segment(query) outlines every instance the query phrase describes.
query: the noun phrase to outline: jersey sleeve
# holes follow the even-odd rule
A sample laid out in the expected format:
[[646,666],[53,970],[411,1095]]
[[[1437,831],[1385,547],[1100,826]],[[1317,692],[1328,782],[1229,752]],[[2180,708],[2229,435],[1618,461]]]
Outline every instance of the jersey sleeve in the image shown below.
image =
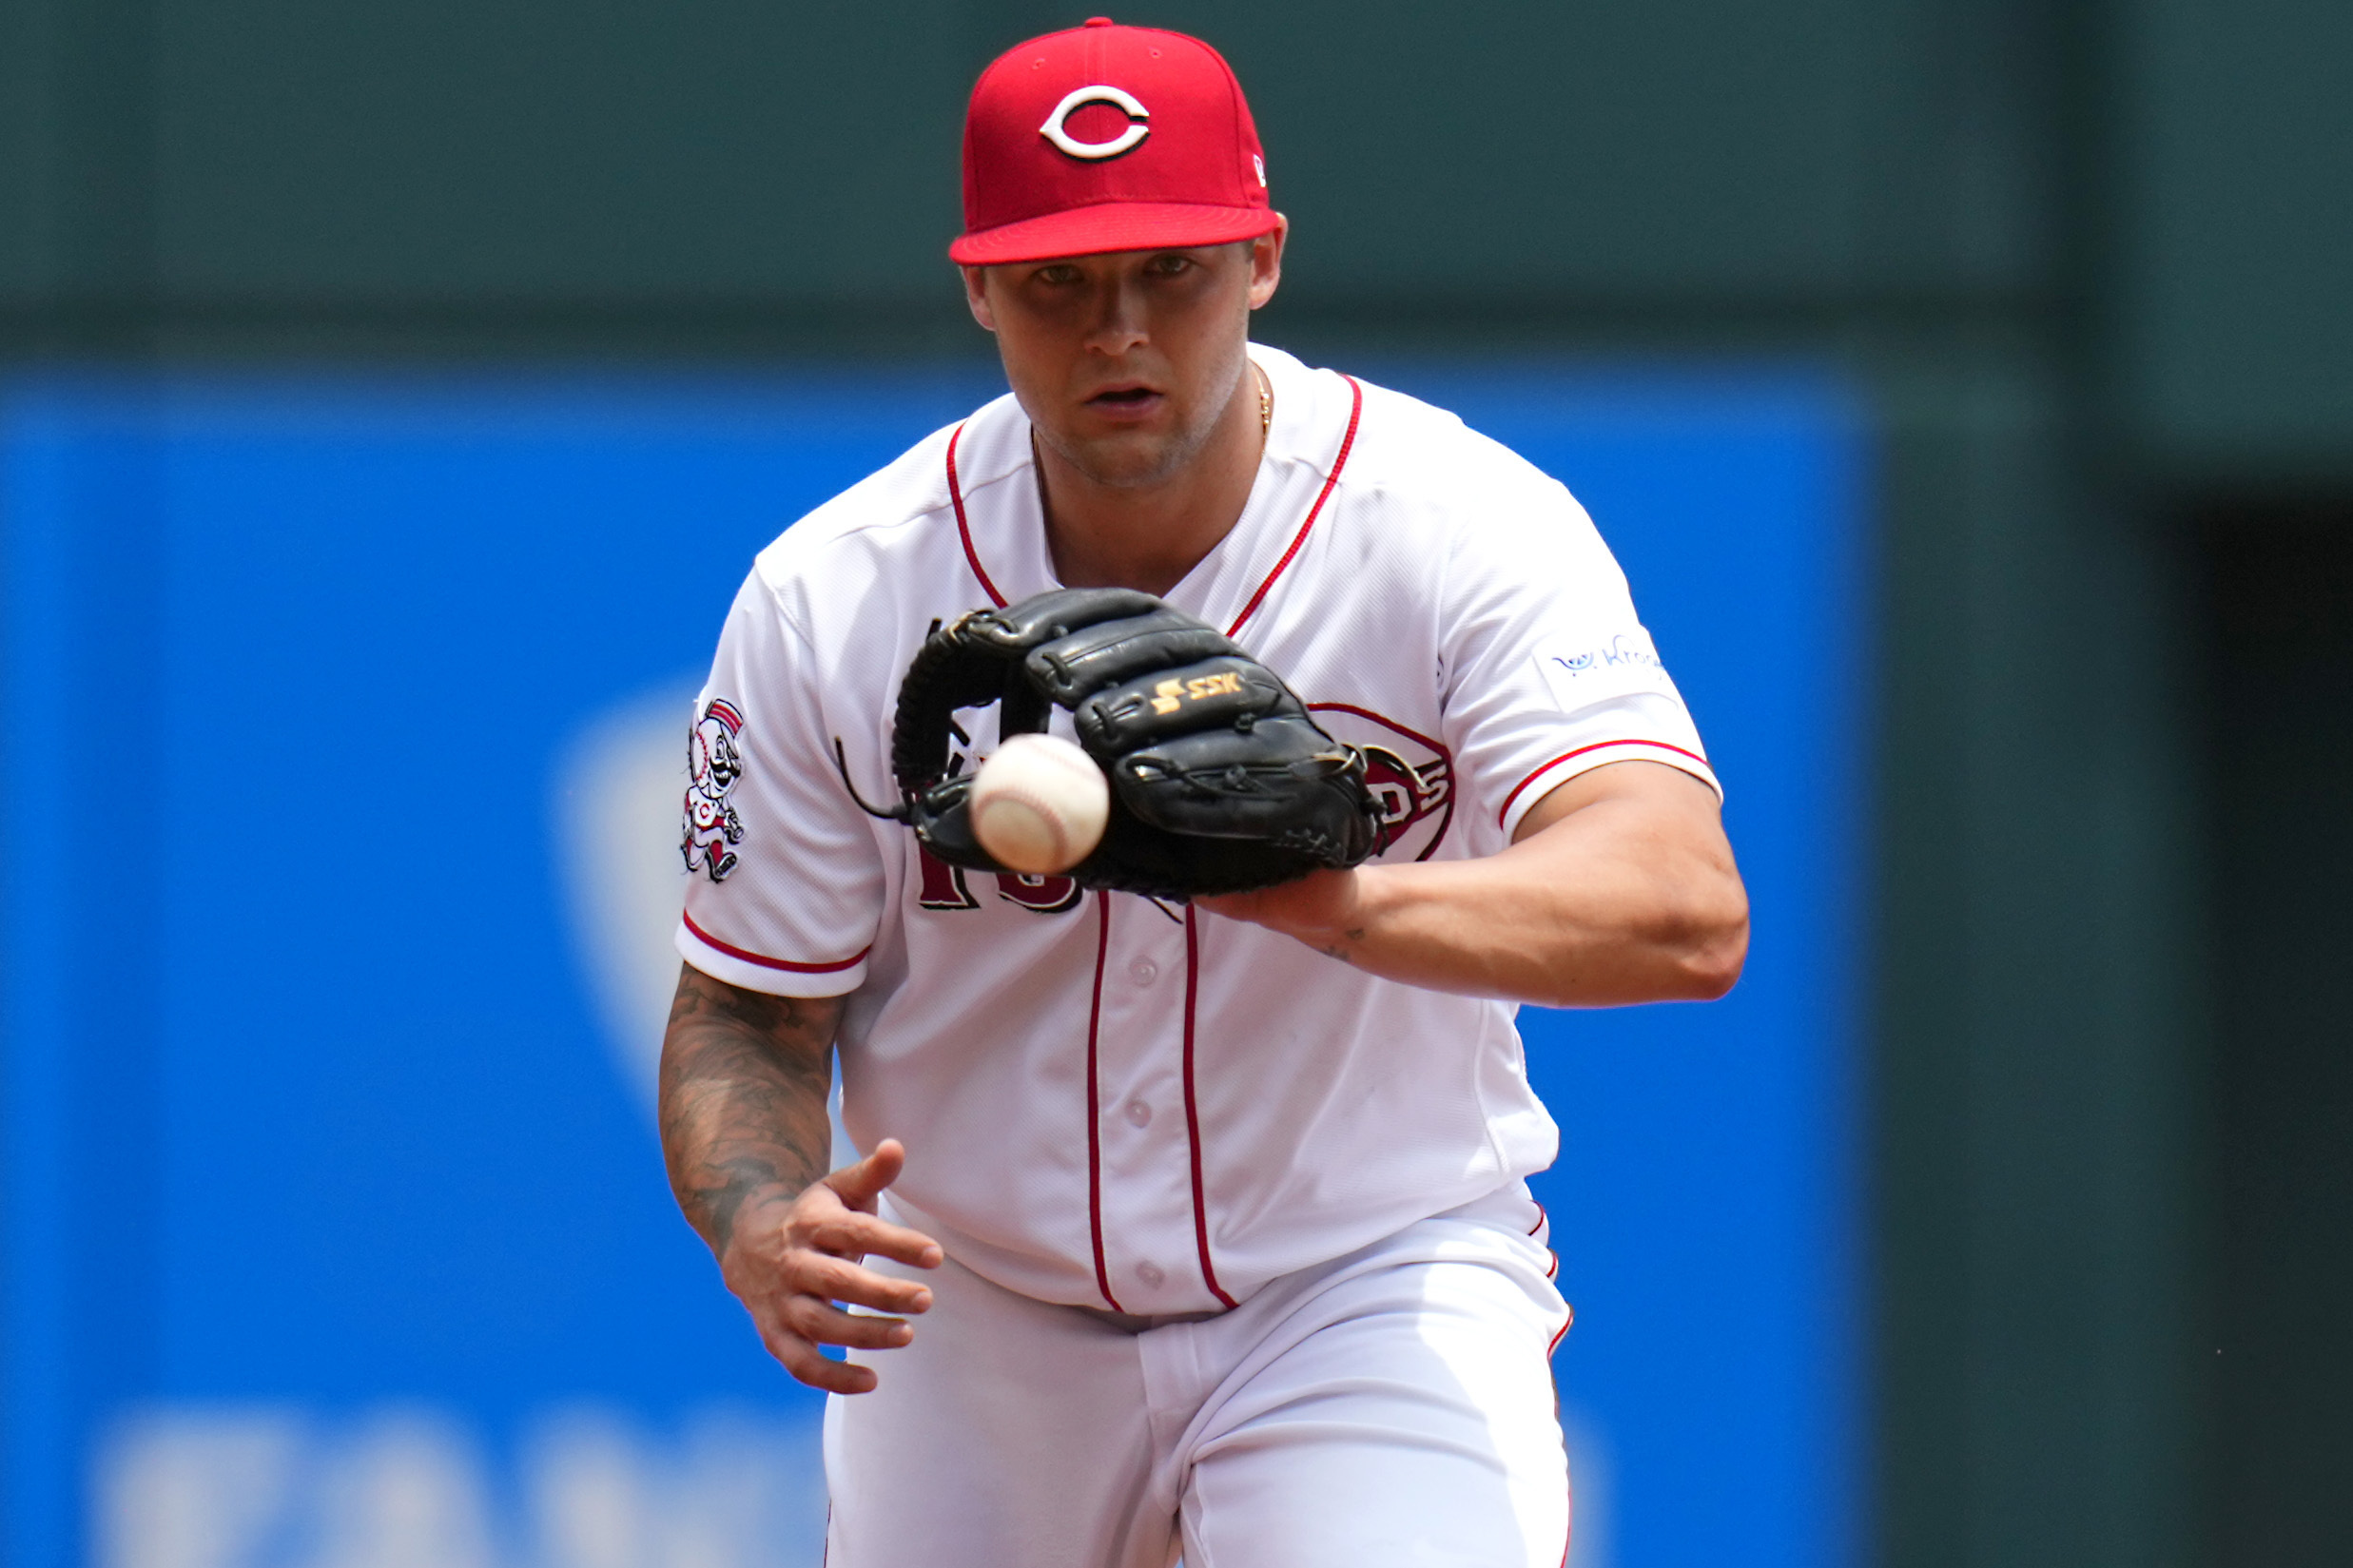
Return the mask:
[[1663,763],[1693,774],[1722,794],[1687,708],[1635,610],[1626,579],[1584,509],[1558,482],[1531,476],[1531,482],[1465,527],[1450,556],[1442,593],[1443,686],[1449,745],[1472,791],[1507,842],[1527,811],[1561,783],[1596,766],[1635,758]]
[[785,996],[816,997],[846,994],[863,983],[883,904],[885,877],[873,833],[838,779],[821,701],[827,674],[807,639],[792,626],[757,571],[743,586],[728,618],[710,679],[689,716],[689,775],[681,811],[681,848],[690,879],[675,943],[684,959],[708,975],[746,989]]

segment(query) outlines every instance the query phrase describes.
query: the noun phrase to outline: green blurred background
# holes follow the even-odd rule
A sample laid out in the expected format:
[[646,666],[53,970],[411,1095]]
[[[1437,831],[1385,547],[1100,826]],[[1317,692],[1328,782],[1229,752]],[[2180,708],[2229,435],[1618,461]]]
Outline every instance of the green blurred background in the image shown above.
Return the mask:
[[[1253,99],[1294,242],[1288,283],[1258,335],[1325,363],[1434,354],[1808,359],[1866,389],[1877,439],[1874,1202],[1876,1557],[1891,1568],[2348,1563],[2353,1546],[2353,7],[2341,0],[1663,0],[1633,6],[1168,3],[1118,18],[1200,32],[1230,55]],[[957,224],[956,126],[970,79],[996,50],[1080,12],[978,0],[855,5],[515,0],[0,0],[0,371],[49,364],[663,365],[983,354],[942,254]]]

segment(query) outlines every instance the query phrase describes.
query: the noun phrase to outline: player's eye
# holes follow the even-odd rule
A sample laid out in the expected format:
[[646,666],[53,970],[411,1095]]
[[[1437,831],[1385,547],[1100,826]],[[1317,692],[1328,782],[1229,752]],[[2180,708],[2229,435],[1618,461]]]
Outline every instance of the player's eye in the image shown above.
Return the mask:
[[1079,271],[1075,265],[1058,264],[1040,268],[1033,276],[1038,281],[1051,285],[1063,286],[1079,281],[1080,277]]
[[1192,258],[1181,254],[1166,253],[1152,257],[1146,263],[1144,269],[1148,276],[1162,277],[1175,277],[1192,269],[1196,264]]

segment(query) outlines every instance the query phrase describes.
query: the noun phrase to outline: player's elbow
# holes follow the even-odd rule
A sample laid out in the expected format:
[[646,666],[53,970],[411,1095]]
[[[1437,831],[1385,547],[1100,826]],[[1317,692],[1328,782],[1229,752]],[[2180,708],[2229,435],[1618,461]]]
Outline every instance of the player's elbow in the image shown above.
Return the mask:
[[1563,1007],[1620,1006],[1670,1001],[1711,1001],[1725,996],[1740,978],[1748,947],[1749,917],[1746,896],[1736,877],[1653,892],[1620,928],[1616,939],[1580,964],[1573,959],[1553,965],[1539,983],[1517,994],[1517,999],[1538,1005]]
[[1664,923],[1660,946],[1668,962],[1663,999],[1711,1001],[1728,995],[1742,975],[1748,949],[1750,920],[1746,893],[1737,875],[1712,878],[1687,890]]
[[1690,983],[1683,999],[1709,1001],[1720,999],[1732,990],[1743,973],[1748,944],[1748,921],[1744,904],[1737,920],[1721,927],[1711,938],[1695,948],[1683,965]]

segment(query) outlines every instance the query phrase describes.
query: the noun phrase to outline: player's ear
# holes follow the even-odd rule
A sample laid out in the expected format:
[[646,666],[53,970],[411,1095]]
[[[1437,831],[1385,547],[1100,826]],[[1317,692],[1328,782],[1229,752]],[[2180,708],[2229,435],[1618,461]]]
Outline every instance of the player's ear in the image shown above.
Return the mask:
[[960,268],[965,290],[968,308],[976,320],[983,329],[992,333],[997,331],[986,291],[986,267],[967,265]]
[[1250,309],[1259,309],[1272,300],[1279,284],[1281,273],[1281,259],[1288,233],[1288,220],[1277,213],[1276,225],[1273,231],[1249,242],[1252,276],[1249,296]]

